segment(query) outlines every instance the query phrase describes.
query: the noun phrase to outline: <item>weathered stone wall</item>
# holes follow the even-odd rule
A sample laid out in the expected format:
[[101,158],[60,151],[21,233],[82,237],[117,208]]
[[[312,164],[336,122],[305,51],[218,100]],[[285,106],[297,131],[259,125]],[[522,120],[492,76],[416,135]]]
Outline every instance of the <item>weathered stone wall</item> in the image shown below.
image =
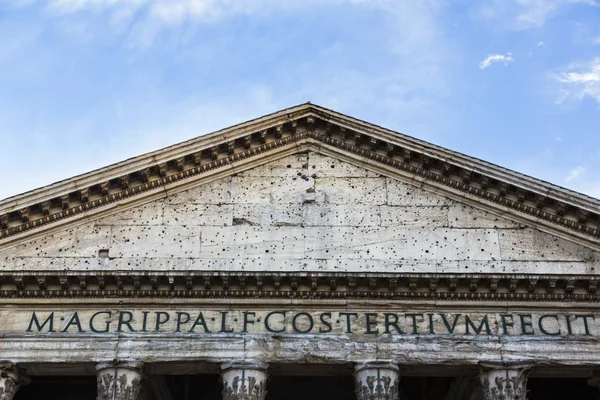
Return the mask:
[[[4,270],[156,270],[394,272],[467,272],[561,274],[594,274],[600,266],[598,254],[589,249],[422,189],[412,184],[383,177],[364,169],[315,153],[295,155],[128,210],[88,223],[4,248],[0,252],[0,266]],[[108,250],[108,257],[100,257],[103,250]]]

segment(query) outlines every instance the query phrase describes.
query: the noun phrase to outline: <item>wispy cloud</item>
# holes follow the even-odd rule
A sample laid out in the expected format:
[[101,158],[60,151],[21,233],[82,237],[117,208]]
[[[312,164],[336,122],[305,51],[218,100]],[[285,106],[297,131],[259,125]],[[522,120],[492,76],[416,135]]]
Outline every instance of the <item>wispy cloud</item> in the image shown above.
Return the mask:
[[505,54],[494,54],[490,55],[480,62],[479,67],[481,69],[485,69],[495,63],[503,63],[506,67],[509,63],[514,61],[513,55],[509,52]]
[[579,5],[596,6],[599,4],[594,0],[490,0],[492,1],[480,2],[476,9],[475,16],[488,20],[498,21],[502,29],[514,29],[518,30],[543,27],[547,21],[560,14],[561,9],[579,4]]
[[578,63],[570,65],[567,70],[553,75],[554,79],[561,84],[560,93],[557,103],[561,103],[570,97],[580,100],[589,97],[600,103],[600,57],[585,63]]
[[569,182],[574,181],[579,179],[587,172],[587,168],[586,168],[582,166],[577,166],[571,170],[568,175],[565,179],[565,182]]

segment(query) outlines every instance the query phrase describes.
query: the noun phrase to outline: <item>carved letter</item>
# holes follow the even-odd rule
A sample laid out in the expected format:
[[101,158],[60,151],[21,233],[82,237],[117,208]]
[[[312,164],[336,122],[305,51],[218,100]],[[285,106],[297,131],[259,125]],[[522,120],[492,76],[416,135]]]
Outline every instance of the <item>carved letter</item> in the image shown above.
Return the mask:
[[450,325],[450,324],[445,315],[446,314],[440,314],[444,323],[447,328],[447,329],[450,334],[453,334],[457,324],[458,320],[461,315],[462,314],[455,314],[454,319],[452,325]]
[[285,331],[285,326],[278,330],[275,330],[270,326],[269,321],[270,317],[275,314],[279,314],[283,316],[284,320],[285,318],[286,312],[284,311],[275,311],[268,313],[265,317],[264,324],[267,331],[273,333],[281,333]]
[[53,324],[54,312],[50,313],[50,314],[47,318],[42,325],[40,325],[36,315],[33,311],[32,316],[28,328],[25,332],[32,332],[32,327],[35,322],[35,324],[39,333],[48,323],[49,327],[48,333],[49,332],[55,332],[53,328]]
[[105,322],[106,326],[104,330],[99,330],[95,328],[94,324],[94,320],[96,316],[103,314],[107,314],[109,319],[112,315],[112,313],[108,311],[99,311],[92,315],[89,322],[89,326],[91,331],[95,333],[108,333],[110,328],[110,321]]

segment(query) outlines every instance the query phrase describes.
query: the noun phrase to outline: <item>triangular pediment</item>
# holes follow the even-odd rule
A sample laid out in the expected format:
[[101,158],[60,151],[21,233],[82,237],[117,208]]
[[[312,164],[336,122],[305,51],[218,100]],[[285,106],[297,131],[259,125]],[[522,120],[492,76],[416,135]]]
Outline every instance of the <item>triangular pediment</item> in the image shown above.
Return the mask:
[[[415,187],[425,193],[416,200],[425,206],[433,194],[438,196],[511,221],[593,249],[599,249],[600,201],[418,140],[311,104],[304,104],[211,134],[5,200],[0,203],[0,245],[6,245],[79,225],[87,220],[98,219],[124,209],[133,209],[170,195],[249,171],[256,174],[268,165],[291,156],[310,152],[342,162],[365,173]],[[356,187],[343,188],[343,181],[337,181],[334,193],[348,193],[348,200],[361,204],[368,201],[368,197],[351,198]],[[249,196],[260,196],[262,188],[249,188]],[[371,195],[380,197],[384,187],[374,187]],[[298,176],[295,186],[300,189],[305,181]]]
[[311,150],[293,154],[178,191],[166,192],[150,201],[115,207],[108,212],[80,219],[78,224],[70,224],[32,238],[22,239],[0,250],[4,268],[9,270],[96,271],[228,271],[293,273],[304,272],[338,273],[463,274],[534,274],[583,275],[592,274],[598,265],[599,253],[588,247],[539,230],[514,219],[498,215],[407,181],[392,178],[334,157]]

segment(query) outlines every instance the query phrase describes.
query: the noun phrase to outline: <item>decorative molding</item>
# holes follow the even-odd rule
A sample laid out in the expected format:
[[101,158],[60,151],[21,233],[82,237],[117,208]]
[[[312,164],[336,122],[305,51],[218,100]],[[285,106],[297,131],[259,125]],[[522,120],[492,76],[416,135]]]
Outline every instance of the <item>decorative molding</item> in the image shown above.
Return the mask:
[[221,377],[223,386],[222,393],[223,400],[264,400],[267,393],[266,389],[268,376],[267,370],[270,366],[266,363],[258,361],[233,361],[222,364],[221,369]]
[[596,290],[597,280],[594,276],[550,275],[423,274],[347,273],[330,273],[208,272],[106,272],[72,271],[67,273],[61,272],[0,274],[0,298],[14,299],[19,298],[199,298],[338,299],[440,300],[449,301],[540,301],[600,302],[600,294]]
[[112,203],[153,191],[171,184],[199,176],[211,174],[241,161],[259,157],[279,148],[310,140],[373,162],[377,165],[404,173],[446,188],[452,192],[459,192],[473,196],[494,207],[507,208],[527,218],[533,224],[540,221],[583,235],[596,242],[600,235],[600,214],[577,204],[576,197],[569,192],[563,193],[552,187],[539,187],[540,192],[487,175],[484,171],[444,157],[434,154],[427,154],[426,147],[419,150],[401,146],[389,132],[374,134],[366,122],[362,128],[356,124],[351,130],[339,123],[334,122],[332,116],[321,109],[308,109],[283,122],[279,119],[272,120],[272,126],[262,126],[254,132],[247,132],[232,139],[223,139],[216,144],[214,140],[205,147],[184,155],[179,154],[173,160],[162,160],[155,165],[137,170],[66,193],[41,200],[33,204],[21,204],[0,215],[0,240],[106,206]]
[[142,363],[134,362],[111,361],[100,363],[96,365],[97,377],[97,400],[137,400],[140,392],[142,377]]
[[355,392],[357,400],[398,400],[399,384],[400,379],[398,366],[396,363],[384,361],[370,361],[368,362],[361,362],[356,365],[354,374],[355,384]]
[[501,363],[483,362],[479,364],[481,369],[479,377],[484,397],[484,400],[527,400],[527,380],[530,370],[533,364],[529,363]]

